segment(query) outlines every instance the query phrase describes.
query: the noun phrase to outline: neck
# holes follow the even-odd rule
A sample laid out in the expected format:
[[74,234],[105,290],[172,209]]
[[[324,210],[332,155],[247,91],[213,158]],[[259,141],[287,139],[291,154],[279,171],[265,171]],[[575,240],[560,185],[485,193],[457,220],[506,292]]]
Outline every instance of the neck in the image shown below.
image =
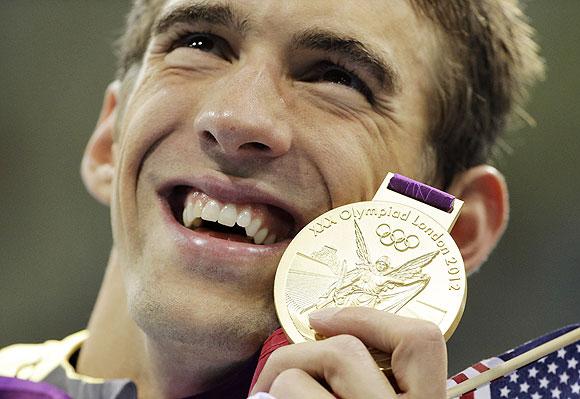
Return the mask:
[[237,397],[236,389],[240,398],[246,397],[248,384],[253,372],[254,359],[240,364],[215,364],[211,348],[201,348],[194,343],[186,344],[169,341],[160,342],[151,339],[139,328],[130,316],[127,305],[121,269],[115,250],[113,248],[109,261],[101,289],[88,325],[89,337],[83,345],[77,364],[77,372],[83,375],[106,379],[128,378],[137,384],[140,398],[163,398],[186,397],[207,391],[219,383],[224,388],[224,379],[228,380],[228,389],[227,397]]

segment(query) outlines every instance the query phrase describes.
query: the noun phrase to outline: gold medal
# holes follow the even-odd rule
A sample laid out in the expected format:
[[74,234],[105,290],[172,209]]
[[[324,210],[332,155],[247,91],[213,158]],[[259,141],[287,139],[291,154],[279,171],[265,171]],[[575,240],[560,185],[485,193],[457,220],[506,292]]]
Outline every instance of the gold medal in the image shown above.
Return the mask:
[[[365,306],[396,314],[430,321],[437,324],[447,340],[453,333],[462,315],[466,298],[466,277],[462,258],[458,248],[449,233],[458,216],[463,202],[439,191],[433,195],[433,188],[404,178],[405,191],[393,189],[392,184],[396,175],[389,174],[372,201],[345,205],[327,212],[314,220],[298,233],[286,250],[279,264],[275,278],[274,295],[278,318],[290,341],[296,343],[317,340],[316,333],[310,328],[308,315],[317,310],[334,307]],[[435,207],[429,197],[437,199],[437,194],[451,197],[450,209],[441,210]]]

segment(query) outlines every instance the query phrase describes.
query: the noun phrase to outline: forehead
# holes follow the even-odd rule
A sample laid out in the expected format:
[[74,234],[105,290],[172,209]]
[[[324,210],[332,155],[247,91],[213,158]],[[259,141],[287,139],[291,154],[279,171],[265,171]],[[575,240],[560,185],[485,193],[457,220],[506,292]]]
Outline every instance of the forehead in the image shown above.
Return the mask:
[[[285,21],[297,24],[301,22],[306,25],[315,22],[341,26],[349,28],[364,28],[361,30],[374,30],[374,28],[384,28],[387,23],[397,20],[408,21],[409,17],[413,14],[413,10],[407,0],[363,0],[359,1],[345,0],[246,0],[242,1],[228,0],[167,0],[164,5],[162,13],[189,5],[228,5],[244,14],[253,20],[265,22],[270,21],[274,22]],[[359,25],[364,20],[364,26]]]
[[408,0],[364,0],[359,1],[345,0],[246,0],[242,1],[222,0],[197,1],[193,0],[167,0],[158,19],[174,10],[196,5],[213,6],[227,6],[255,32],[261,37],[265,35],[287,37],[294,32],[313,28],[327,29],[358,39],[375,47],[379,47],[386,54],[392,56],[403,48],[416,47],[417,42],[433,35],[425,20],[419,21],[411,5]]

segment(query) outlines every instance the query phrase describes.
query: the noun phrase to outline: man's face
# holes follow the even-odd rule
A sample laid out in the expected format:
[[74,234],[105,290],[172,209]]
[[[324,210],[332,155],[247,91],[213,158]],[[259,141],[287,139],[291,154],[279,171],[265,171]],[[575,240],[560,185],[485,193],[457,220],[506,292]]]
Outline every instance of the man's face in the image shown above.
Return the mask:
[[[131,314],[148,335],[186,342],[212,343],[216,358],[248,358],[276,324],[271,293],[277,263],[292,235],[317,215],[342,204],[370,199],[389,169],[418,178],[426,174],[428,113],[436,50],[433,28],[424,20],[417,18],[407,1],[285,1],[203,2],[169,0],[164,8],[116,129],[114,158],[116,173],[112,204],[114,242],[122,265]],[[228,206],[226,219],[235,220],[241,215],[255,224],[269,244],[255,245],[242,228],[224,227],[204,220],[199,228],[186,228],[181,215],[188,202],[198,202],[208,220]]]

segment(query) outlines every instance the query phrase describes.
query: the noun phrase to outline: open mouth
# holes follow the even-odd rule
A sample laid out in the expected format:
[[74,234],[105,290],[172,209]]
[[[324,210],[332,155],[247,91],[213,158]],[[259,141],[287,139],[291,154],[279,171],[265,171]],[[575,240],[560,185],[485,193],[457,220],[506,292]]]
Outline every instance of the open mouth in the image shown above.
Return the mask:
[[168,195],[169,204],[174,217],[181,225],[198,233],[206,234],[214,238],[260,245],[271,245],[291,238],[296,224],[293,217],[283,209],[267,204],[252,203],[244,204],[223,202],[189,186],[175,186]]

